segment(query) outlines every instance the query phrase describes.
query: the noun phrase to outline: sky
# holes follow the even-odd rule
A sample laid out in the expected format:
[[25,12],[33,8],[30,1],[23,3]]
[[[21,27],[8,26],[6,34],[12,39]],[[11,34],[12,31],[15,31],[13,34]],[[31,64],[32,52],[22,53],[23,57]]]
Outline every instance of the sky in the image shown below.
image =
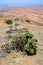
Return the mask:
[[30,6],[35,5],[43,5],[43,0],[0,0],[0,6],[29,6],[32,5]]

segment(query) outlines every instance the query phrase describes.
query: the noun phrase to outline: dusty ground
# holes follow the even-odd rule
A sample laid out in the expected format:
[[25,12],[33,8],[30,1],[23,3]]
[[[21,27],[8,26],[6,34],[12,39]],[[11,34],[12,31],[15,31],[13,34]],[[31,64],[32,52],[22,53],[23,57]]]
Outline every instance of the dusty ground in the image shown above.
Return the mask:
[[[29,31],[34,34],[36,39],[38,39],[38,50],[37,54],[38,55],[32,56],[22,56],[21,54],[21,57],[19,53],[17,54],[17,58],[15,57],[15,53],[12,54],[12,53],[8,55],[8,56],[4,58],[0,58],[0,65],[43,65],[42,62],[43,61],[38,62],[40,61],[38,60],[43,60],[42,56],[41,58],[40,55],[43,55],[43,52],[42,54],[39,49],[41,49],[42,48],[43,50],[43,45],[42,47],[43,43],[43,9],[37,8],[11,8],[9,9],[8,7],[7,11],[1,12],[0,13],[0,47],[7,42],[8,43],[5,37],[7,36],[6,31],[9,30],[9,26],[5,24],[5,19],[12,19],[13,20],[15,18],[19,18],[20,19],[19,23],[18,21],[16,22],[20,24],[19,25],[18,27],[17,25],[17,29],[20,29],[25,28]],[[25,19],[29,18],[31,21],[31,23],[27,23],[26,24]],[[14,27],[15,22],[12,24],[13,28],[14,29],[15,29],[15,25]],[[21,21],[22,18],[24,21],[24,22]],[[41,53],[40,54],[39,56],[39,52]],[[41,47],[40,48],[40,46],[41,46]],[[19,55],[18,56],[18,54],[19,54]],[[40,57],[40,58],[39,59],[39,57]]]

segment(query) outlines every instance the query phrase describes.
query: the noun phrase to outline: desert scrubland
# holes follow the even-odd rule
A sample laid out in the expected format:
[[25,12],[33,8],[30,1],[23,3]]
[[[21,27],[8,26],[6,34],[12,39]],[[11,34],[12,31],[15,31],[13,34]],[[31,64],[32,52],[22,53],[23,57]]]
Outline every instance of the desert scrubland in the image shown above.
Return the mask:
[[[0,65],[43,65],[43,8],[13,8],[13,7],[12,8],[0,8],[0,48],[3,45],[7,43],[10,43],[10,41],[8,41],[9,39],[6,38],[8,36],[8,34],[6,34],[6,31],[8,31],[10,27],[10,25],[8,25],[5,23],[5,20],[10,19],[13,21],[13,24],[11,25],[13,30],[14,29],[15,30],[15,23],[20,24],[17,26],[16,27],[19,30],[19,29],[21,30],[21,29],[25,29],[32,33],[32,34],[34,34],[35,38],[38,40],[37,45],[38,47],[37,47],[37,54],[33,56],[27,56],[27,55],[25,56],[25,55],[22,55],[22,53],[19,53],[20,52],[16,53],[12,51],[12,53],[11,54],[9,54],[7,56],[3,57],[2,58],[0,57]],[[14,21],[14,19],[16,19],[16,18],[19,19],[19,21]],[[29,19],[30,21],[29,23],[28,22],[26,22],[26,19]],[[13,36],[15,34],[17,35],[17,32],[16,33],[14,32],[12,33]],[[0,52],[1,53],[1,52]],[[0,56],[1,56],[1,55]]]

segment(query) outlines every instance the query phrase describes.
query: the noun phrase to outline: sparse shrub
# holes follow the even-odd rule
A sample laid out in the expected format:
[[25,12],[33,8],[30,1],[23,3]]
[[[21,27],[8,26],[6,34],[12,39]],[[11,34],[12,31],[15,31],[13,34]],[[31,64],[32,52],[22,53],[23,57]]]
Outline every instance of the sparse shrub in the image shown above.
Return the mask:
[[6,22],[5,23],[9,25],[13,23],[12,20],[6,20]]
[[11,52],[11,49],[10,44],[5,44],[1,46],[1,49],[6,52],[9,53]]
[[25,21],[29,23],[31,21],[29,19],[25,19],[27,20]]
[[15,18],[14,21],[19,21],[19,19],[17,18]]
[[17,36],[12,39],[12,43],[13,47],[17,49],[18,50],[25,51],[27,54],[32,55],[36,54],[36,44],[37,40],[33,38],[33,34],[32,34],[28,32],[27,32],[23,35]]
[[26,42],[26,37],[22,36],[16,36],[18,37],[14,37],[12,40],[12,44],[15,48],[21,50],[22,52],[24,48],[24,44],[25,45],[27,41]]

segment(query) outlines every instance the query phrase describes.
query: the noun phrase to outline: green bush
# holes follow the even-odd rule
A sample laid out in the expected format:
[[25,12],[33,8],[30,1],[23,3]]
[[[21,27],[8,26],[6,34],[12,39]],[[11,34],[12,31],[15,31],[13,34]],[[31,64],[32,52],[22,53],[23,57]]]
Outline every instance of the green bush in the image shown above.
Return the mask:
[[13,38],[12,39],[12,44],[13,48],[17,48],[15,49],[27,52],[27,54],[33,55],[36,54],[36,44],[37,40],[33,38],[33,35],[31,33],[27,32],[23,35],[17,36]]
[[32,38],[28,39],[28,41],[26,45],[24,46],[24,50],[29,54],[35,54],[36,52],[36,47],[37,43],[36,45],[37,40]]
[[29,49],[29,54],[33,55],[34,53],[34,49]]
[[24,49],[25,51],[29,51],[30,46],[29,46],[28,42],[25,46],[24,44]]
[[12,44],[15,48],[21,50],[22,52],[24,48],[24,44],[25,45],[27,41],[26,42],[26,37],[25,37],[21,35],[20,36],[14,37],[11,42],[12,42]]
[[33,36],[33,34],[29,32],[26,32],[25,35],[27,38],[32,38]]
[[29,23],[31,21],[29,19],[25,19],[27,20],[25,21]]
[[5,23],[9,25],[13,23],[12,20],[6,20],[6,22]]

